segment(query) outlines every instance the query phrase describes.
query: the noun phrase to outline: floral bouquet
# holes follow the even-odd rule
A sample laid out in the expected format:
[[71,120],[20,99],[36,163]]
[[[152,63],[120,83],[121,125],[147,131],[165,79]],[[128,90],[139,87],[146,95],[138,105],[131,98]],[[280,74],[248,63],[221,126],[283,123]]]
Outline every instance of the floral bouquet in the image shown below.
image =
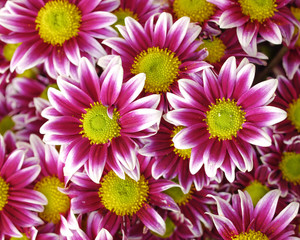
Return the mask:
[[300,61],[300,0],[1,0],[0,5],[0,240],[30,239],[37,240],[93,240],[120,239],[125,240],[188,239],[211,240],[300,240]]

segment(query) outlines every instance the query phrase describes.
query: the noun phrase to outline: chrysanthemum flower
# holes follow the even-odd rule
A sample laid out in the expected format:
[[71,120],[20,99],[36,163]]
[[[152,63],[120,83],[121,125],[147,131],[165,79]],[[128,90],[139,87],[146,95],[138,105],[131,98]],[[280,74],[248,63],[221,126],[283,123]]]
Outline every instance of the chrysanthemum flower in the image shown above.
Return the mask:
[[[145,139],[144,145],[139,151],[139,153],[146,156],[153,157],[152,175],[156,179],[162,177],[171,180],[177,176],[179,184],[183,187],[185,193],[189,192],[193,183],[197,191],[201,190],[204,186],[208,186],[212,179],[206,175],[203,167],[194,175],[188,171],[191,154],[191,149],[177,149],[174,145],[172,140],[175,135],[185,127],[179,126],[175,126],[169,123],[164,120],[162,120],[158,131],[155,135]],[[223,176],[221,171],[218,171],[216,179],[220,182]]]
[[238,195],[234,195],[232,199],[232,205],[220,197],[212,197],[216,200],[218,208],[218,215],[214,214],[208,213],[212,218],[217,230],[224,240],[239,240],[246,239],[275,240],[298,239],[291,236],[294,234],[294,226],[290,224],[297,214],[299,207],[299,203],[295,202],[291,203],[277,215],[275,215],[277,204],[280,194],[280,190],[273,190],[267,193],[257,204],[254,209],[250,195],[246,192],[239,191]]
[[192,73],[200,71],[211,66],[202,60],[206,55],[206,51],[196,51],[201,42],[196,40],[202,28],[191,23],[189,17],[183,17],[173,23],[172,15],[167,13],[151,16],[146,22],[144,27],[134,19],[129,17],[125,18],[125,26],[118,26],[118,30],[124,38],[110,38],[103,41],[104,44],[112,48],[114,54],[121,56],[126,80],[131,77],[141,73],[146,73],[146,79],[144,92],[151,94],[156,93],[165,93],[172,90],[176,85],[177,80]]
[[272,104],[273,105],[286,111],[287,111],[287,118],[283,121],[276,124],[274,130],[276,133],[285,134],[289,136],[298,135],[300,132],[300,120],[299,116],[300,110],[300,69],[294,75],[293,79],[289,80],[282,75],[278,76],[278,88],[276,92],[276,96]]
[[43,223],[36,213],[44,210],[43,205],[47,204],[47,199],[40,193],[32,189],[30,185],[37,177],[41,170],[40,167],[34,159],[25,158],[25,152],[19,149],[15,150],[8,155],[6,155],[4,140],[1,134],[0,137],[0,190],[1,188],[0,197],[0,238],[4,240],[4,235],[11,237],[22,237],[21,232],[17,229],[40,225]]
[[99,184],[92,182],[86,174],[78,172],[71,178],[71,183],[67,194],[72,198],[71,202],[74,213],[85,213],[97,211],[98,225],[97,223],[98,231],[102,228],[106,228],[113,236],[119,231],[123,230],[126,237],[129,232],[130,227],[135,225],[140,220],[146,228],[161,235],[165,233],[166,228],[164,220],[159,214],[156,209],[165,209],[178,212],[179,210],[173,199],[163,192],[168,189],[179,185],[171,181],[163,179],[154,180],[151,174],[151,165],[150,158],[146,158],[139,155],[139,163],[136,170],[141,174],[137,181],[126,175],[123,180],[118,176],[110,168],[106,168]]
[[24,1],[8,1],[4,8],[6,9],[0,15],[0,24],[12,32],[7,36],[1,36],[2,40],[8,43],[22,43],[17,49],[11,60],[10,65],[11,71],[22,72],[43,62],[47,71],[50,76],[54,78],[58,73],[62,75],[69,75],[76,71],[81,57],[98,58],[106,54],[99,41],[107,37],[116,36],[115,31],[109,26],[116,21],[116,17],[110,12],[118,6],[119,2],[106,0],[102,1],[72,1],[65,0],[39,1],[33,2],[28,0]]
[[182,79],[178,81],[180,93],[184,97],[171,93],[166,94],[171,105],[174,109],[165,114],[164,118],[177,126],[181,126],[185,127],[176,134],[173,138],[175,148],[180,149],[192,149],[189,167],[191,173],[195,175],[204,164],[206,174],[210,177],[214,177],[220,167],[230,182],[234,181],[234,173],[235,167],[244,172],[252,170],[254,150],[252,145],[265,146],[271,146],[271,140],[262,127],[271,125],[281,121],[286,118],[286,112],[276,107],[268,106],[268,103],[273,99],[277,84],[277,80],[273,79],[267,80],[251,87],[253,82],[255,69],[254,65],[249,63],[246,59],[237,67],[235,58],[231,57],[224,63],[218,76],[210,69],[203,70],[203,86],[197,82],[186,79]]
[[269,173],[268,178],[269,183],[274,184],[281,190],[281,195],[284,197],[289,193],[287,192],[300,193],[300,135],[296,136],[288,141],[289,143],[284,140],[284,136],[279,134],[275,134],[272,136],[272,146],[268,147],[259,147],[258,149],[261,155],[261,159],[265,165],[271,169],[270,175]]
[[283,37],[286,42],[290,42],[294,29],[294,25],[300,27],[299,23],[291,13],[290,9],[286,5],[291,1],[281,0],[254,1],[246,0],[206,0],[215,5],[221,10],[218,22],[221,28],[236,28],[238,39],[245,51],[251,56],[255,56],[257,52],[257,36],[259,35],[268,42],[275,44],[281,44]]
[[138,98],[144,86],[145,80],[145,74],[140,74],[129,80],[123,84],[123,71],[119,57],[115,56],[100,77],[97,76],[95,68],[86,58],[82,58],[79,67],[79,79],[72,80],[62,77],[58,78],[57,83],[60,90],[49,88],[48,95],[51,106],[43,111],[42,115],[49,120],[41,127],[41,133],[45,134],[44,141],[49,144],[58,145],[64,145],[61,152],[60,157],[66,163],[64,172],[67,177],[71,177],[78,169],[84,165],[88,174],[94,182],[99,183],[105,164],[108,163],[111,167],[119,176],[124,177],[123,167],[129,170],[135,169],[136,159],[136,151],[138,147],[135,141],[141,138],[147,137],[156,134],[161,116],[161,112],[155,109],[159,102],[159,95],[153,95],[142,98]]

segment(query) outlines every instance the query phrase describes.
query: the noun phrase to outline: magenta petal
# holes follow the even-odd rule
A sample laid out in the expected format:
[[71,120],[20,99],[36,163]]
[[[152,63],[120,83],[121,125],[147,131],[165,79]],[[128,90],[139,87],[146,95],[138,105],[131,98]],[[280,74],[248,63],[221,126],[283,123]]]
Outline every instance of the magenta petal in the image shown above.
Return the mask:
[[69,116],[63,116],[61,117],[53,118],[45,123],[40,129],[41,134],[49,134],[68,135],[75,135],[80,133],[82,129],[78,126],[82,124],[83,123],[76,118]]
[[266,21],[264,27],[260,27],[259,32],[262,37],[266,40],[274,44],[281,44],[282,42],[282,36],[279,28],[278,25],[273,22],[269,19],[266,19]]
[[4,140],[3,136],[0,134],[0,170],[2,167],[3,163],[5,159],[5,155],[6,151],[5,147]]
[[219,80],[221,83],[223,93],[225,98],[230,98],[232,93],[234,89],[235,84],[237,79],[236,70],[236,58],[234,57],[229,57],[223,65],[220,71],[219,76]]
[[144,225],[152,231],[157,233],[160,235],[164,235],[166,230],[166,227],[165,222],[159,214],[149,205],[146,204],[136,213],[140,219],[144,224]]
[[203,81],[204,91],[206,95],[211,103],[215,103],[216,99],[218,99],[224,97],[223,93],[221,90],[221,88],[220,83],[219,83],[215,73],[212,69],[208,68],[203,71]]
[[8,177],[6,181],[10,183],[12,186],[13,187],[17,189],[18,188],[22,188],[28,185],[34,181],[37,177],[41,170],[40,166],[36,165],[22,169],[9,177]]
[[271,146],[271,139],[267,133],[263,130],[249,123],[245,123],[244,125],[243,123],[243,129],[240,130],[238,134],[238,136],[246,142],[248,142],[254,145],[265,147]]
[[249,90],[252,85],[254,79],[255,73],[255,65],[251,64],[247,64],[241,68],[237,74],[237,79],[234,91],[232,95],[233,98],[235,99],[239,99],[239,97]]
[[72,38],[64,44],[63,47],[67,57],[74,65],[78,66],[80,57],[80,54],[79,47],[76,40],[73,38]]
[[241,45],[244,47],[249,46],[250,43],[252,39],[257,37],[257,34],[259,26],[254,22],[252,22],[250,21],[243,25],[238,27],[237,30],[237,36]]
[[254,210],[254,218],[255,220],[253,224],[255,229],[261,229],[262,232],[265,232],[267,227],[270,226],[271,220],[273,219],[277,205],[278,200],[280,196],[280,190],[272,190],[265,194],[263,198],[259,200]]
[[206,144],[205,146],[202,145],[192,148],[191,159],[190,157],[189,166],[189,170],[191,174],[196,174],[202,167],[204,163],[203,158],[203,156]]
[[8,199],[16,202],[20,202],[24,203],[42,205],[46,205],[48,202],[46,197],[41,193],[37,191],[30,189],[25,188],[21,189],[12,189]]
[[108,231],[104,228],[103,227],[97,235],[95,239],[96,240],[113,240],[113,238],[109,231]]
[[25,152],[21,150],[14,150],[7,158],[3,165],[1,169],[1,175],[2,175],[6,178],[7,178],[16,172],[20,170],[24,162],[25,154]]
[[23,237],[23,236],[12,222],[6,215],[4,212],[0,215],[0,222],[3,233],[14,237],[19,238]]
[[167,14],[161,14],[161,15],[158,19],[155,26],[154,30],[153,39],[153,44],[154,46],[158,46],[161,48],[163,48],[165,43],[167,33],[168,23],[168,19]]
[[237,27],[242,25],[248,21],[249,17],[244,15],[241,13],[241,9],[238,7],[232,7],[230,8],[225,10],[220,17],[219,22],[219,24],[221,28],[227,28],[225,29]]
[[184,126],[190,126],[196,124],[202,123],[202,125],[206,125],[207,128],[207,126],[203,121],[203,120],[205,117],[205,113],[202,112],[195,109],[184,108],[180,108],[172,111],[170,111],[164,115],[164,119],[173,124],[177,126],[179,125]]
[[96,12],[91,12],[86,14],[82,16],[82,23],[80,27],[81,30],[86,32],[95,30],[107,27],[111,25],[117,21],[117,17],[113,14],[109,12],[101,11],[94,11]]

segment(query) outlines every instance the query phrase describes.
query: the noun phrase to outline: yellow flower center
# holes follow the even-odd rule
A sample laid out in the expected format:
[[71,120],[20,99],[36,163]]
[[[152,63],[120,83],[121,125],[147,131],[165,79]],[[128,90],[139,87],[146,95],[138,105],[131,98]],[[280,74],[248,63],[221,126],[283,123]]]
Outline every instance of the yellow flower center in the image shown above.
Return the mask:
[[241,108],[241,107],[237,105],[235,101],[230,99],[225,100],[225,98],[221,99],[217,99],[216,104],[212,104],[208,107],[211,109],[206,112],[206,119],[203,120],[206,121],[208,127],[207,128],[210,134],[210,138],[218,137],[219,140],[231,140],[233,136],[236,137],[239,130],[242,129],[242,126],[245,121],[245,112]]
[[5,132],[12,129],[15,125],[15,124],[11,117],[7,115],[3,117],[0,121],[0,134],[4,135]]
[[35,68],[28,69],[23,72],[24,73],[17,74],[17,77],[24,77],[32,79],[36,79],[38,74],[39,74],[39,72],[38,68],[34,67]]
[[41,213],[39,213],[40,218],[47,222],[52,222],[55,224],[59,223],[60,219],[60,214],[64,214],[69,210],[70,206],[70,200],[68,196],[58,190],[58,188],[64,188],[64,183],[60,181],[57,177],[53,176],[45,176],[47,177],[43,177],[34,187],[34,190],[41,192],[47,198],[48,202],[48,204],[44,207],[44,211]]
[[7,183],[6,182],[1,176],[0,179],[0,210],[1,212],[7,203],[8,201],[9,192],[8,194],[9,190],[9,184]]
[[22,235],[24,236],[19,238],[15,237],[11,237],[10,240],[31,240],[23,233]]
[[22,43],[18,43],[16,44],[6,44],[3,48],[3,54],[4,58],[8,61],[11,61],[12,57],[13,57],[14,53],[16,50],[21,44]]
[[[176,153],[174,154],[176,154],[184,159],[192,157],[191,156],[191,149],[178,149],[174,147],[173,151]],[[176,128],[175,126],[171,135],[171,139],[172,138],[180,131],[186,127],[183,126],[177,126]],[[174,146],[174,143],[172,143],[171,146]]]
[[259,231],[255,232],[257,231],[249,230],[249,232],[245,233],[240,233],[240,234],[230,238],[233,240],[269,240],[268,237]]
[[267,19],[273,17],[275,12],[277,11],[276,6],[277,8],[276,0],[238,0],[239,3],[241,7],[242,11],[243,14],[250,17],[251,21],[257,20],[258,22],[262,23]]
[[174,81],[178,79],[179,73],[179,67],[181,63],[175,55],[175,53],[167,49],[161,49],[158,47],[152,47],[145,50],[147,51],[143,50],[137,57],[136,55],[131,71],[132,74],[145,73],[146,75],[146,80],[144,88],[145,92],[156,93],[167,92]]
[[202,23],[206,20],[210,19],[210,18],[215,12],[216,8],[213,4],[208,2],[205,0],[175,0],[173,4],[173,10],[177,18],[182,18],[180,17],[186,16],[190,17],[191,21],[193,22],[197,22]]
[[81,12],[78,7],[74,4],[66,0],[53,0],[47,2],[39,11],[35,21],[36,23],[36,28],[38,31],[40,36],[46,44],[47,43],[54,45],[52,46],[58,45],[62,46],[64,42],[78,35],[79,30],[81,23]]
[[289,108],[287,110],[287,117],[298,131],[299,133],[300,131],[300,98],[296,99],[298,100],[294,100],[292,101],[294,102],[289,104]]
[[199,49],[203,49],[206,48],[208,52],[208,55],[204,60],[208,61],[210,63],[215,63],[220,62],[221,59],[225,54],[226,47],[222,40],[216,37],[215,36],[212,40],[208,39],[203,40],[203,42],[200,46]]
[[120,131],[121,127],[120,127],[118,122],[120,114],[115,108],[111,119],[107,113],[108,109],[100,103],[95,102],[93,106],[92,103],[90,108],[85,109],[86,113],[82,114],[82,118],[79,120],[83,123],[79,126],[83,129],[80,133],[84,137],[88,138],[91,144],[104,144],[111,140],[112,138],[120,136]]
[[125,8],[126,9],[120,8],[118,8],[118,9],[112,12],[117,18],[117,22],[113,25],[123,25],[124,27],[125,23],[125,18],[127,17],[131,17],[138,21],[138,19],[137,14],[133,12],[129,9]]
[[142,174],[140,180],[136,181],[126,176],[124,180],[120,178],[111,170],[107,175],[105,175],[101,181],[101,186],[98,193],[102,203],[106,209],[120,216],[128,215],[132,215],[139,211],[142,207],[147,201],[149,190],[148,182]]
[[248,192],[251,197],[252,201],[254,206],[256,206],[257,202],[269,191],[269,188],[268,187],[264,185],[260,182],[256,180],[255,180],[251,182],[244,190]]
[[174,187],[170,188],[163,192],[165,193],[173,198],[173,199],[177,204],[179,206],[186,205],[192,198],[192,194],[194,193],[195,189],[194,185],[193,184],[189,192],[186,194],[178,187]]
[[295,185],[299,185],[300,183],[300,155],[299,153],[291,152],[283,152],[283,154],[281,162],[279,164],[279,168],[282,172],[282,178],[287,181],[292,183]]

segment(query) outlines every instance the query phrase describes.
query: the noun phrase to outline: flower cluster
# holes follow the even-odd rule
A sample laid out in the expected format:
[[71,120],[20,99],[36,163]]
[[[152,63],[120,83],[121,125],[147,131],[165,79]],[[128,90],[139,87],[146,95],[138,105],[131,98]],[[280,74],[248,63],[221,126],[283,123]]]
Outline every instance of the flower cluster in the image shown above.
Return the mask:
[[30,0],[1,0],[0,5],[0,239],[65,240],[106,240],[117,239],[154,240],[159,239],[182,240],[190,239],[209,240],[295,240],[300,238],[300,4],[297,0]]

